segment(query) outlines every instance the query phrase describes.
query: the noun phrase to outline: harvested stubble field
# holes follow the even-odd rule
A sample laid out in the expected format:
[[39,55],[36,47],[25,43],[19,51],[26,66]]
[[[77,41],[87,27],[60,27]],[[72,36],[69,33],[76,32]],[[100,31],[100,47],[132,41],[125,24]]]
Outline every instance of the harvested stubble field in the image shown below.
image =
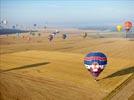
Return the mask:
[[[47,38],[49,32],[41,32],[41,36],[35,35],[37,36],[30,36],[33,38],[29,41],[22,38],[22,35],[26,35],[29,33],[22,34],[18,37],[14,36],[16,35],[2,36],[0,38],[0,81],[0,99],[3,100],[95,100],[110,99],[111,96],[108,97],[109,93],[114,92],[114,89],[118,91],[118,87],[130,77],[134,72],[134,41],[129,41],[124,38],[101,38],[88,36],[87,38],[83,39],[81,34],[74,34],[76,30],[72,30],[68,35],[67,39],[63,40],[60,33],[56,36],[52,42],[49,42]],[[83,59],[86,54],[92,51],[99,51],[103,52],[107,55],[108,59],[108,65],[104,70],[99,77],[100,81],[95,81],[90,74],[85,68],[83,63]],[[133,99],[134,91],[132,91],[129,94],[131,99]],[[76,32],[79,33],[79,31]],[[133,79],[133,77],[130,78]]]

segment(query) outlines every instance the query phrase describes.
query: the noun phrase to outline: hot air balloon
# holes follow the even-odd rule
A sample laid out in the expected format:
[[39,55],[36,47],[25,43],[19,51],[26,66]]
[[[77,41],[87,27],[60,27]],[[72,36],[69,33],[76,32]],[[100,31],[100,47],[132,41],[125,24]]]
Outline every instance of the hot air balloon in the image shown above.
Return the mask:
[[2,20],[2,23],[6,25],[8,23],[7,20]]
[[49,41],[51,42],[53,40],[54,36],[55,35],[51,34],[48,36]]
[[35,27],[38,25],[36,24],[32,25]]
[[1,19],[0,26],[1,27],[3,28],[7,26],[8,23],[7,20],[5,20]]
[[86,38],[87,37],[87,33],[85,32],[83,36],[83,38]]
[[107,64],[107,58],[105,54],[101,52],[90,52],[92,53],[88,53],[84,59],[84,64],[85,66],[95,79],[96,81],[97,79],[97,78],[99,75],[103,70]]
[[132,27],[132,22],[128,21],[127,20],[124,24],[124,26],[127,33]]
[[15,29],[15,25],[13,25],[12,28]]
[[41,36],[41,33],[38,33],[38,36]]
[[117,27],[116,27],[118,32],[120,32],[122,29],[122,25],[117,25]]
[[27,40],[30,41],[31,39],[31,37],[29,36],[27,36]]
[[66,33],[65,32],[62,36],[63,39],[66,39],[67,37]]

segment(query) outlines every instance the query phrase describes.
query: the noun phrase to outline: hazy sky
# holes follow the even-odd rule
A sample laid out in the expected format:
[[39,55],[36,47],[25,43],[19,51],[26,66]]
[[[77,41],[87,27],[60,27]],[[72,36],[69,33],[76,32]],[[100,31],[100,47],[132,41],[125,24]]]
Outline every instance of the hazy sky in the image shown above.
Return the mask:
[[35,23],[38,25],[43,25],[47,24],[51,26],[51,25],[55,25],[72,26],[84,26],[89,25],[87,26],[94,25],[109,25],[122,24],[124,21],[129,20],[134,22],[134,0],[0,0],[1,8],[1,16],[0,14],[1,19],[6,19],[8,22],[8,24],[15,24],[32,25]]

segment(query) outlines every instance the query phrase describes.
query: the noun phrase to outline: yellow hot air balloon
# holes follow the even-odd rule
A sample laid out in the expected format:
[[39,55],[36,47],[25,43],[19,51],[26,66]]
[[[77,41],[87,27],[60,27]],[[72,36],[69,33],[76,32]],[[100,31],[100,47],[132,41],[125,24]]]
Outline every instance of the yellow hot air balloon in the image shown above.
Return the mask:
[[120,31],[124,28],[120,25],[117,25],[117,31],[121,32]]

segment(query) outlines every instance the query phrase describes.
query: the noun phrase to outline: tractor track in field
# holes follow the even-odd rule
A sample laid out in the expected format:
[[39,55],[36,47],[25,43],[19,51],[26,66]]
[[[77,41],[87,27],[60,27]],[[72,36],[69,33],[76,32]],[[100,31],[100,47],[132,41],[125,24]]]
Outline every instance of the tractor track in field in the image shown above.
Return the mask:
[[104,100],[110,100],[118,93],[129,83],[133,78],[134,80],[134,73],[131,75],[123,82],[113,90],[106,96],[102,99]]

